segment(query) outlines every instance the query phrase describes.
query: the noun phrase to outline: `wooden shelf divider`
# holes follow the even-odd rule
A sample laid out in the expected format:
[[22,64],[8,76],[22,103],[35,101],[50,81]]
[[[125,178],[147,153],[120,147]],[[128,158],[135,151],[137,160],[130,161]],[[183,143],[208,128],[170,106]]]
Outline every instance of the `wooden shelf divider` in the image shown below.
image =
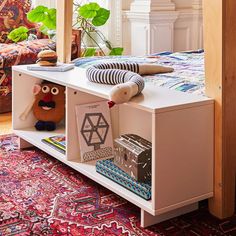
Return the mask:
[[215,159],[214,182],[214,197],[209,201],[210,211],[211,213],[219,218],[225,218],[233,215],[235,208],[235,187],[236,141],[236,66],[236,47],[235,43],[236,37],[236,0],[203,0],[204,24],[204,39],[206,79],[206,91],[208,96],[215,99]]

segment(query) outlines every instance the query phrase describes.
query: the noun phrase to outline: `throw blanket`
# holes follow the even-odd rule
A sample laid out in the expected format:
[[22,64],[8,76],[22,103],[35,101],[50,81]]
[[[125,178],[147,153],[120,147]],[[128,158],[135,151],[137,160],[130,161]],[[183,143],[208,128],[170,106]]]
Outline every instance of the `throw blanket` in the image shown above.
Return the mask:
[[180,53],[167,53],[157,54],[152,56],[142,57],[123,56],[119,57],[104,57],[84,58],[75,60],[75,65],[79,67],[86,68],[92,65],[95,65],[103,63],[123,62],[127,62],[131,63],[134,62],[139,64],[144,63],[151,63],[169,67],[171,67],[175,70],[171,73],[166,74],[162,74],[148,75],[143,77],[146,84],[153,84],[162,87],[175,90],[204,96],[205,94],[205,82],[204,59],[204,55],[203,51],[196,51],[198,52]]

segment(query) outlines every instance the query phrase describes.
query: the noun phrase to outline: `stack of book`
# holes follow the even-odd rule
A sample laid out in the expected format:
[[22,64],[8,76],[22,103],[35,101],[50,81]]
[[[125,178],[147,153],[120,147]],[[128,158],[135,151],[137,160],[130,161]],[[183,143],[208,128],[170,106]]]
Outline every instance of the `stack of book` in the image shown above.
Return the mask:
[[96,162],[96,171],[101,174],[107,177],[117,183],[133,192],[146,200],[150,200],[151,198],[151,184],[149,183],[144,183],[137,181],[124,171],[114,164],[114,160],[113,159],[109,159],[107,160],[100,160]]
[[96,171],[112,180],[133,192],[146,200],[151,200],[151,165],[152,143],[137,135],[133,134],[124,134],[114,140],[115,147],[114,150],[114,159],[104,160],[98,161],[96,165]]
[[43,142],[48,145],[55,149],[56,150],[64,154],[65,154],[66,150],[66,142],[65,135],[57,135],[55,136],[54,136],[42,139],[42,143]]

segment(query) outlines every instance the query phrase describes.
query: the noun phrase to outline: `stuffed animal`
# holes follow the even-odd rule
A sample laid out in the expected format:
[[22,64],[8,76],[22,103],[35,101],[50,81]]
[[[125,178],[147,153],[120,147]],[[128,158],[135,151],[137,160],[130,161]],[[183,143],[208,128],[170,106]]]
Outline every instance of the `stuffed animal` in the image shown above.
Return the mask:
[[132,97],[137,95],[141,93],[144,88],[144,81],[141,75],[147,75],[152,74],[173,72],[173,68],[160,66],[155,64],[142,64],[134,63],[118,62],[113,63],[105,63],[99,64],[92,66],[87,69],[87,77],[89,81],[98,83],[115,85],[110,92],[110,97],[109,106],[111,107],[117,104],[121,104],[129,101]]
[[60,122],[64,117],[65,113],[65,88],[62,86],[49,82],[45,81],[41,84],[35,84],[33,91],[35,98],[33,105],[33,113],[37,120],[38,120],[36,124],[35,123],[35,128],[40,131],[43,130],[52,131],[56,129],[56,124]]
[[52,50],[44,50],[40,52],[39,52],[37,56],[38,58],[37,62],[36,63],[41,66],[56,66],[57,64],[57,60],[58,58],[56,52]]

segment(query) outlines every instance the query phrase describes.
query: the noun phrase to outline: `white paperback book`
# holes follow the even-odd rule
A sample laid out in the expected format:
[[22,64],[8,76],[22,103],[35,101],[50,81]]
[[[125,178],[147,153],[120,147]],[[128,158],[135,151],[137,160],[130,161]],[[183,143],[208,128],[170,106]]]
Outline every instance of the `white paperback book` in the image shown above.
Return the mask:
[[80,148],[81,162],[86,162],[95,160],[103,158],[108,158],[112,157],[113,153],[113,143],[111,121],[110,114],[110,110],[106,101],[92,103],[81,105],[76,105],[76,114],[78,133],[79,144]]
[[60,72],[64,72],[70,70],[74,68],[74,64],[59,63],[58,62],[56,66],[41,66],[37,64],[28,65],[27,68],[28,70],[35,71],[43,71]]

